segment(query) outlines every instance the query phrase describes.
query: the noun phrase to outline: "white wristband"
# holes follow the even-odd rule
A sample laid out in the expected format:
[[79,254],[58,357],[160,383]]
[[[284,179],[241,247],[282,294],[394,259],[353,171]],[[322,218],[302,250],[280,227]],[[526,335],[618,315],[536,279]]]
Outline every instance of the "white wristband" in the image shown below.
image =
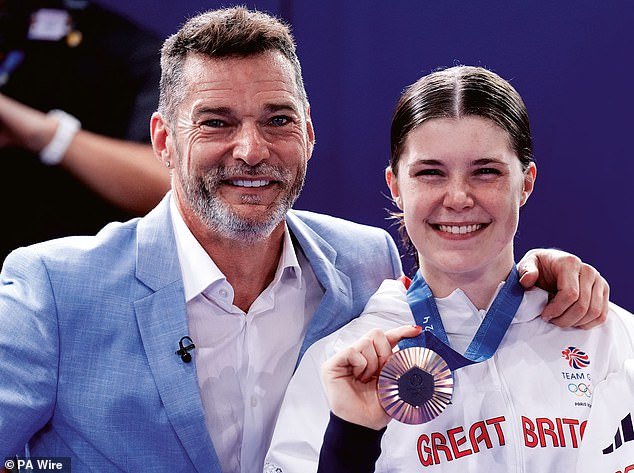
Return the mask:
[[40,152],[39,156],[42,163],[50,166],[59,164],[63,158],[67,150],[75,135],[81,127],[81,123],[73,116],[61,110],[54,109],[48,112],[48,115],[55,117],[58,121],[58,125],[55,134],[52,139]]

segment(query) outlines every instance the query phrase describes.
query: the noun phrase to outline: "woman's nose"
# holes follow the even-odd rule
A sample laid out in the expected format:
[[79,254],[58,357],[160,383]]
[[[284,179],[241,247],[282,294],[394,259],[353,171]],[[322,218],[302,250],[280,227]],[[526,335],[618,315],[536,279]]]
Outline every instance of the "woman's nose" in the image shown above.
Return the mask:
[[462,180],[455,180],[448,183],[443,202],[444,206],[456,211],[461,211],[473,207],[474,203],[471,191],[469,185]]

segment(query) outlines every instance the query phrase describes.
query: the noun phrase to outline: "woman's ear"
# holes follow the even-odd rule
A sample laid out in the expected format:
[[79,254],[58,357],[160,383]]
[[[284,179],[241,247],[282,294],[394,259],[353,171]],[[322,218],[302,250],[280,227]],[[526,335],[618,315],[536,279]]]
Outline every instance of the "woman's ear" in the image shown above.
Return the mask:
[[397,207],[401,210],[403,210],[402,205],[402,198],[401,198],[398,186],[398,180],[391,167],[389,165],[385,171],[386,182],[390,191],[393,200]]
[[524,172],[524,177],[522,193],[521,195],[520,206],[522,206],[526,203],[534,188],[534,185],[537,173],[535,162],[531,162],[528,167]]

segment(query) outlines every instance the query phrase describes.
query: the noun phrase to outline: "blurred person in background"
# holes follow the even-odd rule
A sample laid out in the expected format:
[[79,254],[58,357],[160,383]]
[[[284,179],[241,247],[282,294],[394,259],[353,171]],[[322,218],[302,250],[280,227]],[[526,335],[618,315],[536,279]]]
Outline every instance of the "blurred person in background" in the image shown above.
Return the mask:
[[0,0],[0,158],[4,170],[2,191],[3,205],[1,216],[0,262],[16,247],[71,234],[92,234],[109,221],[126,220],[132,216],[144,214],[156,204],[169,188],[169,175],[153,156],[149,140],[148,120],[158,103],[159,60],[160,38],[124,18],[86,0]]

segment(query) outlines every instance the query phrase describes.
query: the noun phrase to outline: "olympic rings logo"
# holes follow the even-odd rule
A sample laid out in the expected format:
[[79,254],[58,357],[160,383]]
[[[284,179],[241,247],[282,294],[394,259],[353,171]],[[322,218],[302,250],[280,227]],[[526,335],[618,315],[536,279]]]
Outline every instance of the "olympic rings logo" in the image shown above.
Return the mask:
[[580,397],[586,396],[591,399],[592,393],[590,385],[583,383],[576,384],[571,382],[568,386],[568,390],[576,395]]

